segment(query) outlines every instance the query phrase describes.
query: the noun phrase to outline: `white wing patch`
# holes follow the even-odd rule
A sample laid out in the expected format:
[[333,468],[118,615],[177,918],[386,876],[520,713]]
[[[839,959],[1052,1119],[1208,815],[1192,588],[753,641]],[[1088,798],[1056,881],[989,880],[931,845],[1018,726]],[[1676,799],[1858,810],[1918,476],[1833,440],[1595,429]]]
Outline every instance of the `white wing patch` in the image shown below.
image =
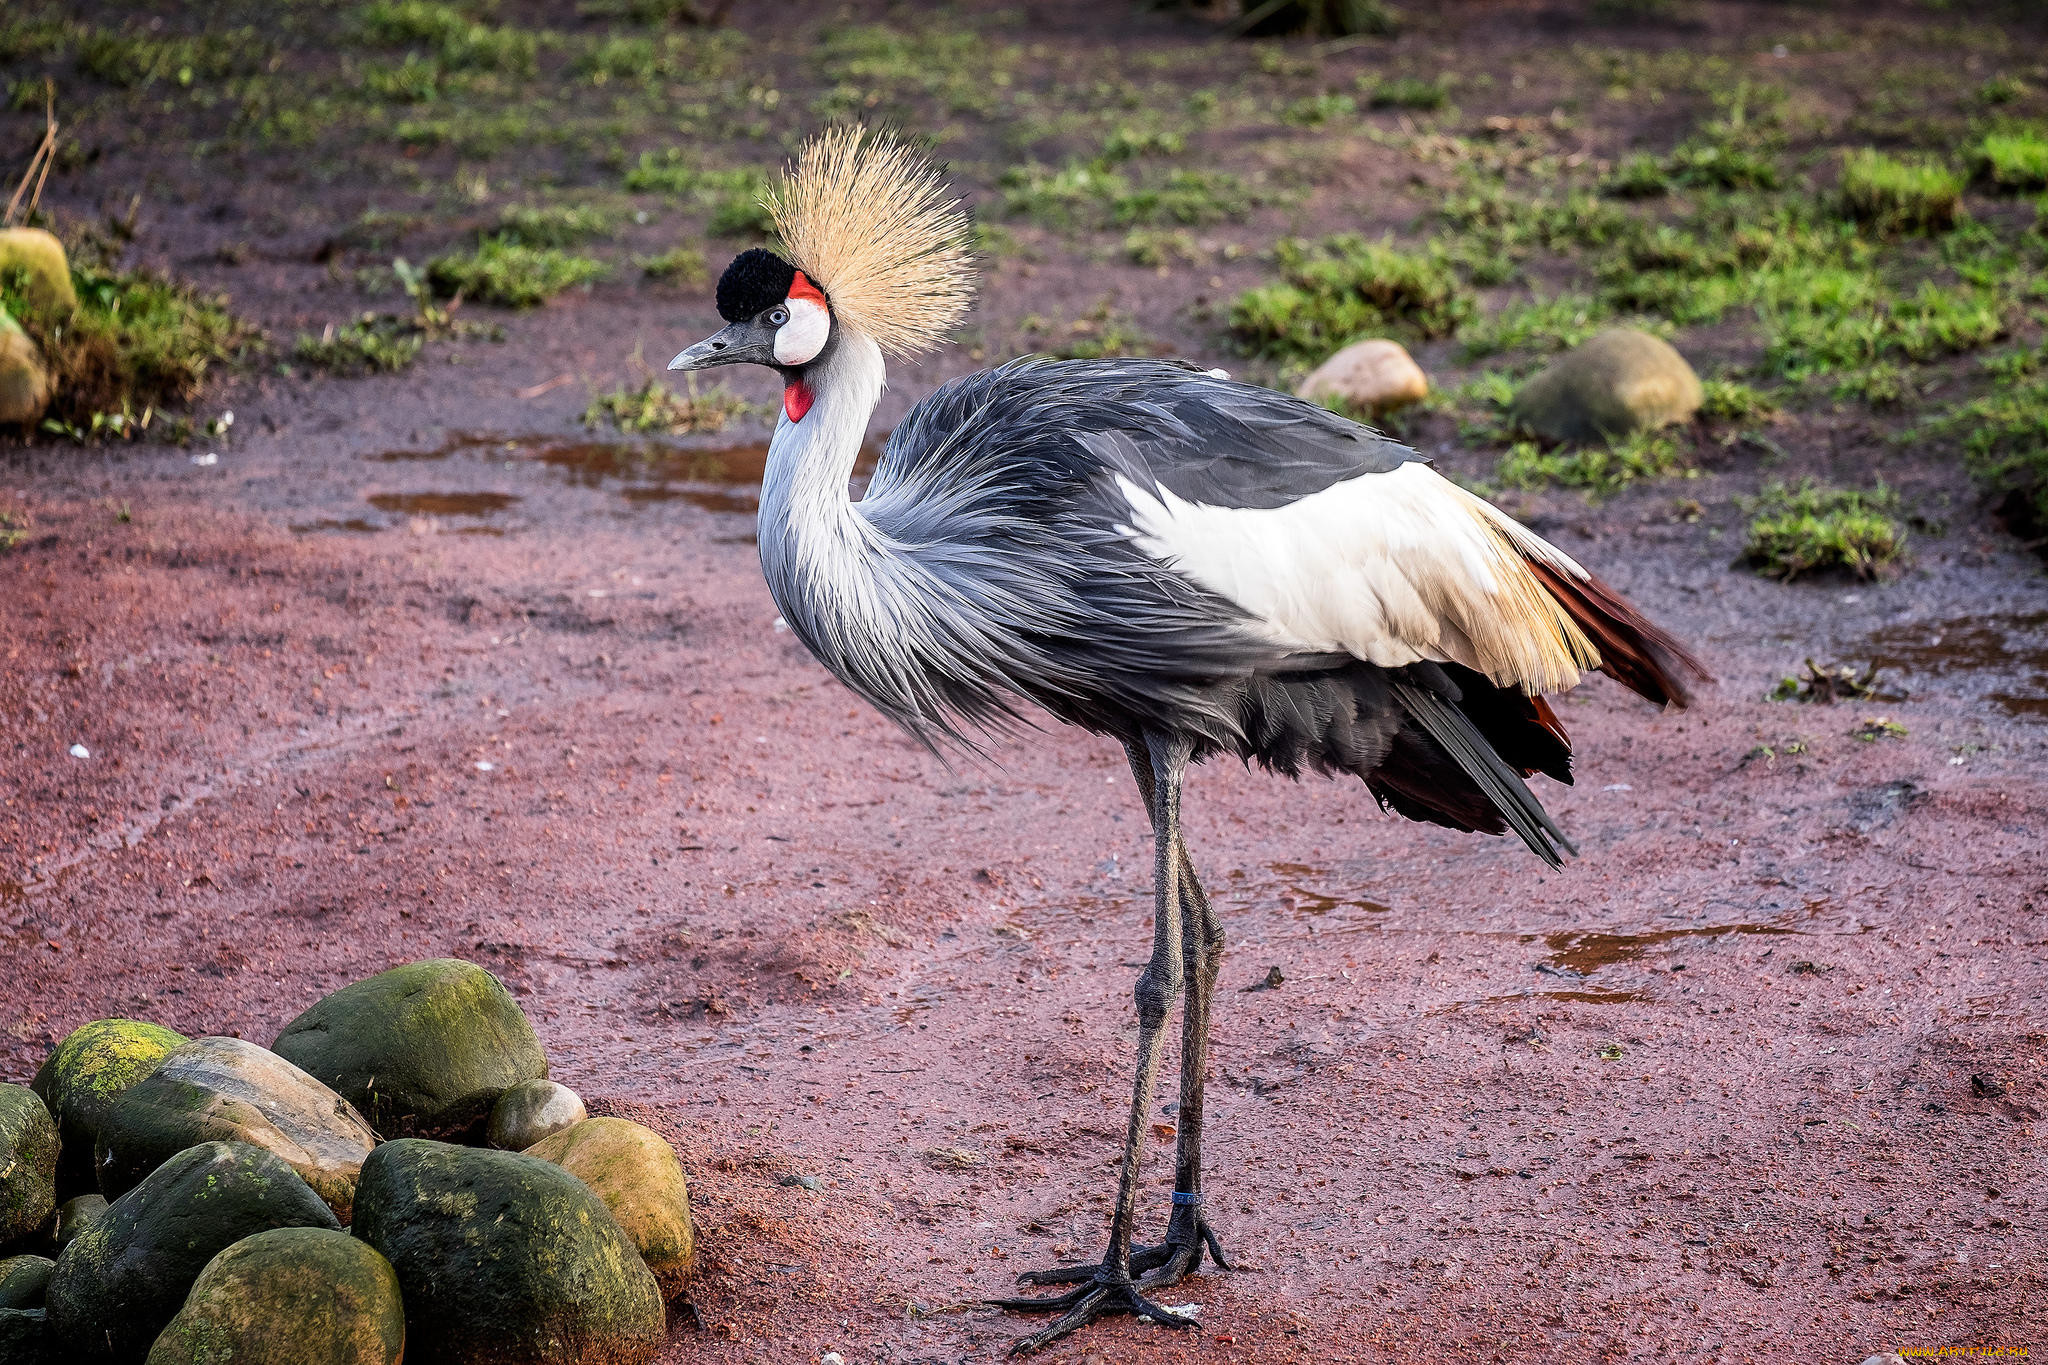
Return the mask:
[[1592,644],[1530,572],[1522,557],[1527,554],[1583,579],[1586,570],[1511,519],[1418,462],[1352,478],[1279,508],[1256,509],[1192,504],[1161,488],[1156,495],[1119,476],[1118,486],[1132,508],[1127,532],[1139,548],[1238,606],[1263,625],[1275,641],[1293,649],[1346,652],[1379,666],[1396,667],[1421,661],[1455,662],[1534,693],[1566,689],[1599,660]]

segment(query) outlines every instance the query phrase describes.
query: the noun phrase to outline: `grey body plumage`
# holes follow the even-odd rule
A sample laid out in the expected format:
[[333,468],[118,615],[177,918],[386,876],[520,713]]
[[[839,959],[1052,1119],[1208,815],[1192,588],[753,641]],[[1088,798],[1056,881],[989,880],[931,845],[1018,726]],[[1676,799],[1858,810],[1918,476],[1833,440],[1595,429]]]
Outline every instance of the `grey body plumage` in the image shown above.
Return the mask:
[[[1150,360],[1020,361],[950,382],[915,406],[890,437],[863,499],[851,500],[848,479],[884,384],[883,344],[901,353],[931,344],[966,310],[965,222],[931,167],[901,142],[838,129],[809,144],[770,204],[791,257],[747,252],[719,283],[726,329],[679,354],[672,369],[750,362],[776,369],[787,388],[762,487],[758,545],[768,587],[792,632],[845,684],[929,746],[970,745],[1033,720],[1033,707],[1122,744],[1153,829],[1153,952],[1137,983],[1138,1057],[1107,1251],[1100,1263],[1026,1274],[1026,1284],[1076,1286],[1059,1296],[993,1301],[1059,1317],[1013,1349],[1031,1350],[1113,1311],[1187,1328],[1196,1320],[1145,1297],[1224,1255],[1202,1206],[1203,1105],[1208,1016],[1225,937],[1180,832],[1180,792],[1188,764],[1225,753],[1296,776],[1307,769],[1358,776],[1385,809],[1456,829],[1515,834],[1553,866],[1570,846],[1523,781],[1537,771],[1570,782],[1571,751],[1563,727],[1541,698],[1596,666],[1656,702],[1683,702],[1690,655],[1567,555],[1431,471],[1412,449],[1305,402],[1185,365]],[[1185,986],[1174,1188],[1165,1240],[1134,1246],[1138,1174],[1166,1012]]]

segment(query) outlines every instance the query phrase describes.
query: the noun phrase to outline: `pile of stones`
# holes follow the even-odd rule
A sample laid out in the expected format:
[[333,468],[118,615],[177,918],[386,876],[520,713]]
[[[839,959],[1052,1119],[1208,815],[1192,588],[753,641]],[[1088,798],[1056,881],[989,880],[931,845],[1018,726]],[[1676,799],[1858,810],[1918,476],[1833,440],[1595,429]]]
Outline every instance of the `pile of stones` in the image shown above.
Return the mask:
[[531,1024],[498,978],[471,963],[442,959],[401,966],[329,994],[285,1027],[268,1050],[231,1036],[190,1039],[152,1023],[110,1018],[82,1025],[57,1045],[28,1087],[0,1083],[0,1365],[450,1365],[632,1365],[652,1359],[666,1335],[667,1305],[687,1284],[695,1243],[685,1176],[673,1149],[654,1131],[619,1118],[590,1117],[574,1092],[547,1079],[547,1058]]

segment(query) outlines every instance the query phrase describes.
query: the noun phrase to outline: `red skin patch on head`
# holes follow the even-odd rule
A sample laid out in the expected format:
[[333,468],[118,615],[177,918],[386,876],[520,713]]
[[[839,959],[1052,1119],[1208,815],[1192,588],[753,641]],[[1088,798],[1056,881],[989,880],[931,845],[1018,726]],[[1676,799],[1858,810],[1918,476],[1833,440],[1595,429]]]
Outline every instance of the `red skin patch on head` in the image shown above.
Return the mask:
[[800,271],[796,271],[787,296],[790,299],[807,299],[822,305],[828,305],[824,294]]
[[786,416],[793,423],[801,422],[813,404],[815,396],[810,388],[800,380],[791,379],[786,386],[783,406]]

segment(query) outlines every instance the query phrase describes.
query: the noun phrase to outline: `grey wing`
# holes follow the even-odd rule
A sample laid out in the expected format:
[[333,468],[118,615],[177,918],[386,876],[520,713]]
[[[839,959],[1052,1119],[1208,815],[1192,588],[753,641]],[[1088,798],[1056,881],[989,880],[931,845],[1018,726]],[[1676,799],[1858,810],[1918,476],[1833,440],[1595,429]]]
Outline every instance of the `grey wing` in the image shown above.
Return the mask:
[[1364,473],[1385,472],[1425,457],[1378,432],[1303,400],[1176,362],[1131,359],[1056,361],[1027,359],[951,382],[916,406],[891,438],[875,483],[879,486],[936,474],[935,466],[975,465],[1047,489],[1112,471],[1153,492],[1162,486],[1186,502],[1246,508],[1277,508]]
[[1206,505],[1249,508],[1277,508],[1359,475],[1387,471],[1424,458],[1417,452],[1367,427],[1290,395],[1200,371],[1154,362],[1080,362],[1098,371],[1076,373],[1071,381],[1096,392],[1131,387],[1134,421],[1124,419],[1075,433],[1099,460],[1143,486],[1162,486],[1183,500]]

